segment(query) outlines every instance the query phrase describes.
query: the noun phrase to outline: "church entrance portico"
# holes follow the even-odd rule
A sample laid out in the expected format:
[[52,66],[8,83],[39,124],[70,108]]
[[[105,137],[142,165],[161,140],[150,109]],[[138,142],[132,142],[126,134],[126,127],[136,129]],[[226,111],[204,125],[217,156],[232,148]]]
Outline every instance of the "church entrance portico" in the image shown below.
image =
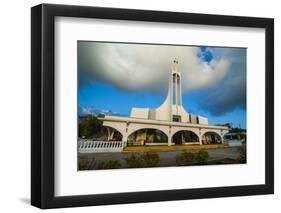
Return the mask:
[[99,119],[103,121],[104,125],[118,130],[122,135],[123,141],[126,145],[137,145],[141,146],[150,145],[150,146],[157,145],[166,145],[170,146],[175,145],[187,145],[218,144],[223,143],[222,139],[224,135],[228,132],[228,128],[221,126],[206,125],[194,124],[184,124],[176,122],[172,122],[158,121],[139,119],[113,116],[108,116]]

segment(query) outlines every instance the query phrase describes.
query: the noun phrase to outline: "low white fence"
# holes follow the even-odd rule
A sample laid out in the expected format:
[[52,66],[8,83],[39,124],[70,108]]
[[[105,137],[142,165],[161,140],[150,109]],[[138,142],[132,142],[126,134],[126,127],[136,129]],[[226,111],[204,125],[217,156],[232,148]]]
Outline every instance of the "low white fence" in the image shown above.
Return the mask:
[[84,139],[80,139],[78,142],[78,151],[81,153],[92,153],[111,152],[122,152],[125,145],[125,142],[119,141],[95,141]]

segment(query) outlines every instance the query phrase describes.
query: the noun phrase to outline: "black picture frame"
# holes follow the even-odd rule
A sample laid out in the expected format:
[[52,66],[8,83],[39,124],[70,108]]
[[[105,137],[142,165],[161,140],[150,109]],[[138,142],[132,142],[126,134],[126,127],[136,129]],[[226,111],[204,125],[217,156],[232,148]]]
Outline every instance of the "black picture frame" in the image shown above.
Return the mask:
[[[46,4],[42,4],[31,8],[31,125],[31,204],[43,209],[52,208],[115,204],[148,202],[220,197],[270,194],[274,193],[274,20],[269,18],[263,18],[234,16],[199,14],[172,12],[108,8],[96,7],[74,6]],[[97,18],[115,20],[126,20],[151,22],[174,23],[207,25],[230,26],[257,28],[264,28],[266,36],[265,61],[265,84],[266,94],[265,101],[266,105],[265,110],[266,120],[265,137],[265,184],[257,185],[235,186],[230,186],[210,188],[185,189],[121,193],[63,196],[57,197],[54,195],[55,183],[54,179],[55,175],[54,166],[55,120],[54,49],[54,21],[57,16],[69,17],[92,18]]]

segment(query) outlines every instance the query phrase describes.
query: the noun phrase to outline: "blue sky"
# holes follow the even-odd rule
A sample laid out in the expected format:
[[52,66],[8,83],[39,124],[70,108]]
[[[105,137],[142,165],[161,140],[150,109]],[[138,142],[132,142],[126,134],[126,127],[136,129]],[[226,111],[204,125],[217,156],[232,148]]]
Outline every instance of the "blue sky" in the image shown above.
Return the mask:
[[110,110],[124,116],[129,116],[132,107],[141,107],[156,108],[162,104],[166,97],[168,84],[168,78],[171,60],[174,56],[179,58],[180,64],[179,69],[182,69],[183,105],[188,112],[209,118],[209,123],[214,124],[232,123],[235,126],[246,127],[246,49],[240,48],[225,48],[181,46],[181,47],[157,45],[125,44],[117,44],[89,42],[79,42],[78,49],[78,73],[79,79],[78,102],[79,107],[93,107],[100,110]]

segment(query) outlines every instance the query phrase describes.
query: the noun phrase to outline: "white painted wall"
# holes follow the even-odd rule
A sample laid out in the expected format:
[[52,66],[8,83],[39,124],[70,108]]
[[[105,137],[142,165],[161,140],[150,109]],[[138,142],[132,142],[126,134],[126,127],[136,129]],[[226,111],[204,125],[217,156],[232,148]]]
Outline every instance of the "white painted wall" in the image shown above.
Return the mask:
[[[0,50],[1,58],[1,76],[0,80],[1,102],[0,108],[1,126],[1,139],[2,147],[0,155],[1,173],[0,180],[0,198],[1,202],[0,209],[1,212],[41,212],[41,211],[29,205],[30,187],[30,7],[43,2],[38,0],[31,0],[27,1],[17,0],[11,1],[1,1],[1,8],[0,18],[1,26],[1,46]],[[162,213],[169,212],[194,212],[198,213],[203,212],[229,213],[246,212],[278,212],[281,208],[281,143],[281,136],[276,134],[275,138],[276,170],[276,195],[271,195],[243,197],[197,200],[141,204],[119,205],[95,207],[75,208],[52,210],[47,212],[119,212],[128,213],[133,212],[140,213],[153,211]],[[279,1],[274,0],[260,1],[248,1],[242,0],[228,1],[222,0],[204,1],[189,1],[183,0],[165,1],[137,0],[133,1],[127,0],[118,1],[114,0],[82,0],[78,1],[72,0],[45,0],[45,3],[77,4],[116,7],[120,7],[161,10],[166,10],[220,14],[275,17],[275,47],[276,59],[280,58],[281,52],[281,46],[280,42],[281,34],[281,17]],[[281,83],[281,64],[280,60],[276,60],[275,64],[276,76],[275,80],[276,84],[275,106],[276,110],[275,118],[275,128],[276,132],[280,132],[281,124]],[[19,128],[13,129],[16,123]],[[13,148],[4,148],[9,145]]]
[[208,124],[208,119],[204,117],[200,116],[198,116],[198,122],[201,124]]
[[132,108],[131,111],[131,113],[130,117],[135,118],[148,119],[149,117],[149,108]]

